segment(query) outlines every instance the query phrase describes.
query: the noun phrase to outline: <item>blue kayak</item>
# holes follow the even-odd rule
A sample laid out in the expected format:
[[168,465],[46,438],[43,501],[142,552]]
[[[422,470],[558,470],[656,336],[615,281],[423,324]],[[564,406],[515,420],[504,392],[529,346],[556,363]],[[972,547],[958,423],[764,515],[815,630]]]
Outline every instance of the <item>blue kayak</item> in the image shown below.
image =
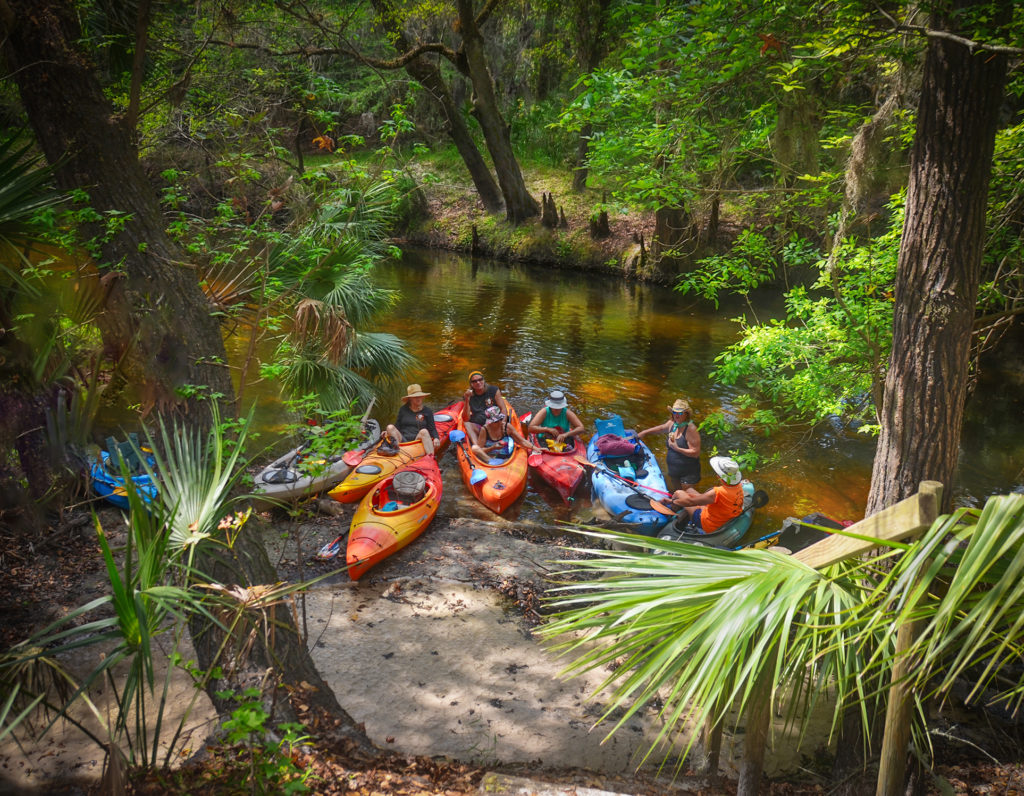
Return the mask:
[[[124,478],[117,462],[113,460],[109,452],[101,449],[99,459],[93,460],[90,466],[90,475],[92,488],[94,493],[120,508],[128,509],[129,505]],[[157,483],[144,471],[130,477],[136,490],[145,503],[149,503],[157,497]],[[147,457],[151,470],[155,463],[152,457]]]
[[[652,536],[673,518],[650,508],[650,500],[664,500],[668,489],[663,475],[653,453],[632,431],[625,432],[620,417],[613,416],[609,419],[596,421],[597,431],[587,446],[587,459],[597,465],[592,471],[593,499],[617,522],[631,526],[630,530],[637,534]],[[634,444],[634,452],[628,455],[603,456],[599,451],[598,442],[604,434],[614,434]]]

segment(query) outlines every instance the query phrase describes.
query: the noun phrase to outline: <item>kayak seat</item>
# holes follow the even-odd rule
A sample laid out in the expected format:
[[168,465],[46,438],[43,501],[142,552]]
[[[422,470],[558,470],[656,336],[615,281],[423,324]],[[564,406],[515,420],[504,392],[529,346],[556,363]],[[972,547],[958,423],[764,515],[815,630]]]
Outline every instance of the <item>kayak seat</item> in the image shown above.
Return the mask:
[[110,457],[107,464],[108,469],[111,473],[119,475],[121,471],[120,461],[123,460],[130,475],[137,475],[143,473],[144,469],[137,453],[139,444],[138,436],[135,432],[131,432],[127,441],[120,443],[112,436],[106,438],[106,448]]

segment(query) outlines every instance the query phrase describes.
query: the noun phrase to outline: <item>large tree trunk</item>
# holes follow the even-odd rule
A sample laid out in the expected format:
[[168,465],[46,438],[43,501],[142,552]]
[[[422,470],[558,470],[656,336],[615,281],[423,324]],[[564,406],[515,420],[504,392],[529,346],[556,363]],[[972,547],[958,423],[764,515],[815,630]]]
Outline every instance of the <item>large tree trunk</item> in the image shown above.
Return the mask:
[[[301,701],[329,714],[336,720],[330,732],[345,739],[367,754],[378,752],[363,730],[340,705],[331,687],[319,674],[297,629],[289,604],[285,603],[254,612],[251,622],[242,629],[236,642],[223,647],[224,637],[204,617],[194,616],[190,624],[200,670],[210,671],[217,667],[231,675],[209,684],[206,690],[222,716],[229,714],[238,704],[219,695],[223,691],[239,692],[248,687],[262,688],[274,725],[295,719],[288,697],[292,693],[299,695]],[[271,586],[280,580],[258,535],[258,525],[254,522],[241,531],[228,559],[219,549],[207,548],[200,557],[199,566],[214,582],[228,584],[244,582]],[[250,650],[241,652],[251,631],[255,640]]]
[[475,116],[480,124],[495,170],[505,203],[506,217],[511,223],[519,223],[540,213],[540,206],[527,189],[517,160],[512,149],[508,127],[500,111],[483,46],[483,41],[474,15],[472,0],[458,0],[459,20],[465,60],[465,71],[472,82],[474,90],[473,104]]
[[87,56],[77,48],[81,33],[69,3],[62,0],[7,0],[0,9],[4,54],[39,144],[55,170],[58,187],[65,191],[79,190],[87,193],[89,206],[102,218],[88,232],[96,237],[91,249],[109,292],[100,322],[106,346],[113,357],[127,356],[126,383],[139,387],[138,399],[146,408],[183,406],[176,390],[185,385],[204,385],[229,401],[233,393],[220,328],[192,270],[182,262],[181,252],[169,241],[156,196],[141,167],[127,129],[102,92]]
[[[68,0],[0,0],[0,19],[6,39],[3,46],[37,136],[50,162],[60,164],[57,173],[61,188],[88,190],[92,207],[100,213],[126,213],[123,228],[100,246],[101,266],[112,284],[107,306],[106,339],[129,352],[133,372],[154,404],[174,403],[174,388],[187,383],[208,386],[229,401],[233,392],[226,366],[222,335],[192,271],[181,265],[180,255],[166,235],[154,190],[149,186],[127,134],[104,97],[86,56],[75,48],[81,37]],[[254,663],[273,666],[283,681],[308,691],[303,682],[314,687],[307,697],[338,719],[337,730],[364,748],[371,748],[363,733],[338,704],[331,689],[320,678],[304,644],[300,643],[289,612],[277,609],[272,643]],[[245,533],[236,548],[237,567],[223,570],[211,566],[207,576],[220,575],[224,583],[274,584],[278,579],[258,538]],[[199,619],[193,625],[196,644],[204,662],[211,662],[224,634],[212,623]],[[231,708],[217,698],[212,685],[211,696],[223,711]]]
[[[949,508],[957,462],[968,379],[969,352],[983,245],[986,204],[994,142],[1006,71],[1006,57],[988,52],[972,51],[961,42],[932,36],[926,54],[917,129],[912,155],[905,224],[900,249],[895,295],[894,336],[881,413],[881,428],[867,509],[869,515],[914,493],[922,480],[936,480],[948,486],[943,493],[944,511]],[[979,3],[963,2],[952,4],[963,8]]]
[[[450,90],[437,65],[427,60],[424,55],[408,62],[405,67],[407,73],[425,89],[440,107],[446,123],[446,130],[465,164],[485,209],[489,213],[499,212],[503,206],[500,190],[473,138],[471,133],[455,103]],[[385,26],[394,39],[394,45],[399,53],[411,50],[410,44],[389,3],[384,0],[373,0],[373,5]]]

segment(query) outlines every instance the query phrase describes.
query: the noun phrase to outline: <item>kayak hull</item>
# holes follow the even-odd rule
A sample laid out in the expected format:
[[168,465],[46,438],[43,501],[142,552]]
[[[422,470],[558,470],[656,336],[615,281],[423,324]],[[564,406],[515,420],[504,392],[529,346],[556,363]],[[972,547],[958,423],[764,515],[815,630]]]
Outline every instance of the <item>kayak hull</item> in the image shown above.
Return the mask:
[[[637,452],[631,456],[603,460],[596,447],[601,434],[595,433],[587,447],[587,459],[597,465],[592,469],[591,478],[594,503],[601,505],[616,522],[629,526],[630,531],[641,535],[652,536],[673,518],[650,508],[650,499],[663,500],[668,490],[663,474],[653,453],[633,432],[626,432],[625,436],[637,444]],[[634,475],[627,480],[635,482],[635,486],[624,483],[618,468],[628,464]]]
[[357,580],[372,567],[402,549],[422,534],[437,513],[443,492],[442,480],[435,456],[425,456],[400,468],[394,472],[416,470],[425,476],[427,484],[424,497],[419,501],[387,510],[396,501],[391,489],[394,474],[372,487],[360,503],[352,519],[346,550],[346,560],[350,579]]
[[566,505],[570,505],[576,491],[584,479],[586,467],[577,461],[577,457],[585,458],[586,449],[580,440],[574,437],[561,453],[544,449],[537,440],[536,435],[532,435],[531,440],[540,450],[539,457],[540,463],[534,466],[534,471],[561,496]]
[[[129,502],[124,477],[117,472],[107,451],[101,450],[99,459],[90,462],[90,474],[91,486],[94,493],[119,508],[129,509]],[[157,498],[158,487],[148,473],[143,473],[130,478],[137,492],[146,504]],[[155,460],[150,456],[146,462],[152,470],[155,465]]]
[[[517,444],[511,456],[500,464],[492,465],[478,458],[472,450],[468,438],[455,445],[455,453],[463,480],[470,492],[484,505],[499,515],[515,502],[525,491],[528,470],[527,453],[526,449]],[[521,421],[514,411],[509,419],[510,425],[521,433]],[[472,478],[474,471],[481,471],[486,474],[487,478],[474,484]],[[460,416],[457,428],[465,434],[464,422]]]
[[[310,462],[303,458],[303,447],[293,449],[265,467],[254,479],[253,499],[258,503],[286,502],[292,501],[330,489],[346,478],[353,468],[343,460],[343,454],[332,455],[326,461]],[[363,435],[364,439],[353,451],[365,451],[371,448],[379,441],[381,432],[379,422],[369,418]]]
[[[422,442],[417,439],[410,442],[403,442],[398,447],[398,452],[393,455],[384,455],[379,448],[369,450],[360,463],[353,468],[338,485],[329,492],[330,497],[342,503],[354,503],[360,501],[376,484],[392,475],[399,469],[423,457],[425,452]],[[435,424],[439,437],[440,445],[435,451],[435,456],[439,457],[446,449],[449,443],[449,433],[456,425],[458,419],[461,415],[463,402],[459,400],[435,412]]]

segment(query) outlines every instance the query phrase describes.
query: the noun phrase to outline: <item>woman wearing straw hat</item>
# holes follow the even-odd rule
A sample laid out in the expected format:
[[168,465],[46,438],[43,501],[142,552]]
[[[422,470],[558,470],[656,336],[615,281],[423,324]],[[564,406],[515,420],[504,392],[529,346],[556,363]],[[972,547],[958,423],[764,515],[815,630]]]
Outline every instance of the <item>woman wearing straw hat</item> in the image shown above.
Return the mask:
[[678,483],[681,490],[696,487],[701,478],[700,458],[701,442],[700,433],[691,419],[692,411],[688,401],[678,398],[671,407],[667,407],[671,417],[663,423],[639,432],[638,437],[642,439],[647,434],[667,433],[667,442],[666,463],[670,484]]
[[435,424],[432,409],[424,404],[424,398],[431,394],[422,390],[420,384],[412,384],[407,387],[407,394],[402,399],[403,404],[398,411],[395,423],[387,426],[386,433],[397,444],[418,439],[422,442],[427,455],[434,455],[435,447],[441,445]]
[[710,459],[710,465],[723,483],[700,494],[692,488],[676,491],[672,497],[672,504],[685,508],[691,519],[691,523],[706,534],[717,530],[730,520],[742,513],[744,501],[741,471],[736,461],[727,457],[717,456]]
[[[584,431],[584,426],[575,413],[569,409],[566,398],[563,392],[559,390],[554,390],[549,393],[543,409],[533,413],[528,429],[530,434],[535,434],[542,445],[547,445],[549,440],[555,444],[567,442]],[[562,450],[560,445],[557,450]]]

